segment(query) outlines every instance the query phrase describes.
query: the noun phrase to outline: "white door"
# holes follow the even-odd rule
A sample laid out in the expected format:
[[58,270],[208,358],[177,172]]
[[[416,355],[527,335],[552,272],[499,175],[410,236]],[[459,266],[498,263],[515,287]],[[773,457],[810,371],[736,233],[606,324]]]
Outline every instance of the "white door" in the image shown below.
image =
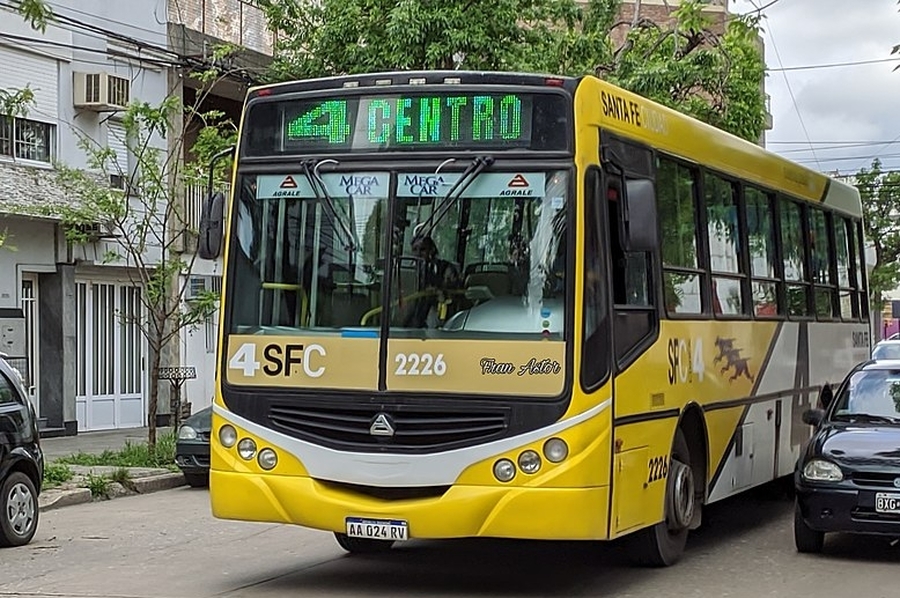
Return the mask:
[[77,317],[77,374],[76,413],[79,430],[95,430],[144,426],[146,412],[144,370],[145,344],[137,323],[143,316],[138,287],[114,282],[76,282]]
[[25,321],[26,348],[25,353],[27,360],[26,371],[22,372],[25,379],[28,394],[38,416],[40,418],[39,383],[39,371],[38,350],[40,336],[39,332],[38,287],[38,278],[36,274],[23,273],[20,301]]

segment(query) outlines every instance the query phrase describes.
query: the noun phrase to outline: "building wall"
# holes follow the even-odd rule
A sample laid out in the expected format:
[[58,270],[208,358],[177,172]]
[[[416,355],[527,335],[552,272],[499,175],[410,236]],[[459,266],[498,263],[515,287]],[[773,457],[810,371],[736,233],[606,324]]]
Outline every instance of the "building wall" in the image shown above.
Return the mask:
[[182,25],[191,30],[219,40],[244,47],[249,50],[268,55],[273,54],[274,38],[267,28],[264,13],[250,0],[168,0],[168,22],[175,24]]
[[[669,24],[674,20],[671,16],[672,11],[679,5],[679,0],[640,0],[639,18],[665,26]],[[624,43],[630,24],[634,18],[636,2],[627,0],[622,3],[619,14],[619,21],[629,24],[620,26],[613,30],[611,36],[613,43],[617,47]],[[725,22],[728,12],[727,0],[711,0],[706,12],[714,22],[711,29],[716,34],[724,33]]]
[[[117,263],[107,264],[103,258],[108,250],[117,248],[114,239],[72,247],[64,241],[57,222],[47,218],[46,207],[58,215],[57,205],[80,200],[63,190],[56,180],[52,163],[57,160],[73,168],[87,168],[89,159],[79,144],[86,141],[95,147],[122,146],[110,136],[122,112],[98,112],[74,106],[74,73],[109,73],[129,80],[130,100],[159,104],[168,94],[168,69],[175,57],[167,50],[166,6],[162,0],[151,4],[140,0],[56,0],[53,7],[57,20],[43,33],[34,31],[19,15],[0,7],[0,89],[16,89],[28,84],[34,91],[36,100],[25,119],[50,126],[49,155],[38,160],[23,158],[18,146],[14,157],[0,153],[0,233],[6,232],[6,243],[0,253],[0,308],[14,308],[23,304],[23,276],[27,278],[34,294],[37,347],[31,362],[38,362],[36,383],[38,411],[48,427],[75,433],[79,422],[99,421],[102,428],[146,423],[138,394],[137,417],[134,411],[135,388],[146,389],[146,380],[135,382],[133,373],[144,366],[136,356],[142,342],[129,327],[114,316],[111,304],[99,302],[90,315],[104,314],[105,323],[92,330],[83,328],[86,289],[108,290],[120,305],[135,277]],[[102,396],[75,398],[84,377],[78,365],[86,352],[114,352],[120,362],[131,362],[107,377]],[[105,411],[92,418],[76,411],[76,404],[90,408],[92,397]],[[117,162],[127,169],[134,168],[134,157],[120,156]],[[43,215],[43,220],[5,215],[22,213]],[[152,144],[164,150],[166,141],[157,137]],[[19,131],[27,132],[29,124],[15,121]]]

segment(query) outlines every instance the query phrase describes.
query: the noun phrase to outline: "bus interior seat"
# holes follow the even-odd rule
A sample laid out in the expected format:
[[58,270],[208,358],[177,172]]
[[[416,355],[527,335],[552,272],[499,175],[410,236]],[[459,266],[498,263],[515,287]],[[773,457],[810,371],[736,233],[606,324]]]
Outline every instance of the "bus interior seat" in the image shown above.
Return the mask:
[[357,326],[361,319],[372,307],[373,300],[369,292],[362,292],[352,289],[338,289],[331,295],[331,319],[336,325],[349,326]]
[[494,297],[512,295],[514,285],[512,268],[510,264],[504,263],[477,263],[466,266],[465,284],[466,288],[480,287],[487,287]]

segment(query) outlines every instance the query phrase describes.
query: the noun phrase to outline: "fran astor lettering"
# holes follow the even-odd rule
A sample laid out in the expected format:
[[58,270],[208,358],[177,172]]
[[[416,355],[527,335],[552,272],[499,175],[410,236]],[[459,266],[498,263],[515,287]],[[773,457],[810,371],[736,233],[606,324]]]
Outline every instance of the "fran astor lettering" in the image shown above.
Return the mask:
[[486,357],[481,359],[480,363],[482,375],[516,375],[520,376],[533,375],[555,375],[561,373],[561,364],[557,361],[549,359],[539,360],[535,358],[531,358],[527,363],[520,365],[508,362],[500,362],[493,358]]

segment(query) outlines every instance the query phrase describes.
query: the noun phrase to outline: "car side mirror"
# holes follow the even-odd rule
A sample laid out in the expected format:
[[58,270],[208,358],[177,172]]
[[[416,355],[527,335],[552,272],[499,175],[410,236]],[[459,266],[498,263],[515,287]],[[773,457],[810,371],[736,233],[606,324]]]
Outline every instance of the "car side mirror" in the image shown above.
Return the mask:
[[825,384],[820,393],[819,398],[819,402],[822,409],[828,409],[833,400],[834,397],[832,389],[829,384]]
[[809,409],[804,411],[802,415],[802,421],[806,424],[812,426],[818,426],[824,419],[825,415],[825,411],[821,409]]

